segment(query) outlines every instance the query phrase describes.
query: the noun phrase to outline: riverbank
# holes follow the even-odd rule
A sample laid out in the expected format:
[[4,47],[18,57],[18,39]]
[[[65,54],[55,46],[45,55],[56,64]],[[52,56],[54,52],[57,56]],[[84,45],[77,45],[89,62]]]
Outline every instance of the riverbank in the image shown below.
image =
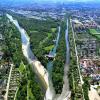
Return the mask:
[[59,26],[58,28],[57,37],[56,37],[54,46],[52,50],[50,51],[48,56],[53,56],[53,57],[52,61],[51,58],[47,64],[47,69],[50,75],[51,78],[52,76],[52,72],[54,65],[53,67],[53,62],[55,58],[57,51],[57,49],[60,37],[61,31],[61,27]]
[[30,48],[30,45],[29,38],[26,34],[26,31],[22,28],[20,27],[17,21],[18,20],[13,20],[12,16],[8,14],[6,16],[10,19],[11,23],[12,21],[16,27],[17,27],[21,34],[22,44],[22,50],[24,55],[28,61],[32,66],[34,71],[37,75],[37,76],[41,78],[42,83],[45,83],[46,84],[44,88],[47,88],[45,99],[46,100],[50,100],[48,99],[52,100],[53,99],[55,94],[54,91],[52,84],[52,83],[49,79],[49,75],[47,71],[37,59],[35,59],[35,57]]
[[70,60],[69,62],[70,56],[70,54],[69,47],[70,49],[69,45],[69,41],[68,28],[68,20],[67,18],[66,25],[65,35],[66,47],[66,61],[64,67],[64,73],[63,80],[64,82],[61,95],[59,95],[61,96],[57,99],[60,100],[63,98],[63,100],[69,100],[71,95],[71,93],[69,87],[69,80],[68,76],[69,66]]

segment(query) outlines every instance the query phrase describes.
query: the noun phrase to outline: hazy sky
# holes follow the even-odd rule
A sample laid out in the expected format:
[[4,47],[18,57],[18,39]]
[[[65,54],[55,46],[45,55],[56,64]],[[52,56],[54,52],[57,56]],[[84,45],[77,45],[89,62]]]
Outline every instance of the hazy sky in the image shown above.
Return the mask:
[[12,4],[21,3],[27,3],[25,4],[30,3],[34,3],[35,2],[39,3],[50,2],[55,2],[53,3],[59,2],[63,3],[64,2],[72,2],[70,1],[77,2],[87,2],[91,1],[91,2],[95,1],[96,2],[100,2],[100,0],[0,0],[0,3],[14,3]]
[[38,1],[49,1],[58,2],[56,1],[65,2],[72,1],[77,2],[81,2],[79,1],[83,2],[94,1],[96,2],[97,1],[97,2],[100,1],[100,0],[37,0]]
[[[100,0],[16,0],[19,1],[51,1],[55,2],[59,1],[63,2],[61,1],[65,2],[70,1],[76,1],[74,2],[79,1],[84,1],[82,2],[91,1],[100,1]],[[14,1],[15,0],[13,0],[13,1]]]
[[[70,1],[76,1],[74,2],[79,1],[86,1],[84,2],[89,1],[100,1],[100,0],[22,0],[25,1],[65,1],[63,2],[67,1],[65,2]],[[21,0],[19,0],[19,1],[20,1]]]
[[[96,1],[94,2],[99,1],[100,1],[100,0],[6,0],[7,1],[13,1],[11,2],[18,1],[31,1],[29,2],[34,1],[40,2],[47,1],[58,2],[58,1],[61,2],[65,2],[72,1],[77,2],[75,1],[79,2],[78,1],[84,2],[91,1]],[[5,0],[4,0],[0,0],[0,1],[4,1],[5,3]]]

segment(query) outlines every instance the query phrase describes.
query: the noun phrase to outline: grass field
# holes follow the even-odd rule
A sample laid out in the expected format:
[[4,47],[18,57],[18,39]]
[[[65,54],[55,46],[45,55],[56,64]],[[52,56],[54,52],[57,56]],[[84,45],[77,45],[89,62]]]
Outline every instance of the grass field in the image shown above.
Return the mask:
[[56,32],[56,28],[51,28],[52,32],[55,33]]
[[48,38],[49,38],[53,35],[50,33],[46,33],[48,34]]
[[90,29],[90,33],[99,39],[100,39],[100,32],[99,32],[94,29]]
[[52,50],[54,47],[54,45],[50,45],[50,46],[43,48],[47,51],[48,51]]
[[25,70],[25,66],[22,61],[19,67],[19,72],[23,73],[23,71]]

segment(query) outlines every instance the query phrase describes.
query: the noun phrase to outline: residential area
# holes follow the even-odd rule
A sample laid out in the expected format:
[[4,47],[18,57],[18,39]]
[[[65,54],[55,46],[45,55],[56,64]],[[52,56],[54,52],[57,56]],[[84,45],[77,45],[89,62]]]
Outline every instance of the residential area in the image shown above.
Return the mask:
[[100,100],[100,4],[99,0],[4,0],[0,0],[0,100]]
[[[99,95],[100,95],[100,26],[98,22],[94,20],[99,17],[97,17],[95,13],[94,14],[94,15],[91,15],[92,11],[90,12],[86,11],[88,12],[83,12],[75,11],[72,17],[72,24],[74,31],[76,43],[78,55],[79,60],[79,64],[82,77],[84,78],[82,79],[87,79],[89,83],[90,87],[90,91],[92,87],[94,89],[97,91],[98,95]],[[96,97],[98,98],[100,96]],[[95,16],[95,19],[94,17]]]

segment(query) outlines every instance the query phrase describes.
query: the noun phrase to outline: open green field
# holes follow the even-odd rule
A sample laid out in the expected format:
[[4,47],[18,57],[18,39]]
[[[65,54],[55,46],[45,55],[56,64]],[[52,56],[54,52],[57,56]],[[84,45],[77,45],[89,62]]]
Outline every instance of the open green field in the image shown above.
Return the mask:
[[47,33],[49,39],[51,36],[53,35],[51,33]]
[[52,50],[54,47],[54,45],[50,45],[50,46],[43,48],[47,51],[48,51]]
[[25,66],[22,61],[19,67],[19,72],[23,73],[23,71],[25,70]]
[[91,34],[98,38],[99,40],[100,38],[100,32],[94,29],[89,29]]
[[51,28],[51,30],[54,34],[56,32],[56,28]]

